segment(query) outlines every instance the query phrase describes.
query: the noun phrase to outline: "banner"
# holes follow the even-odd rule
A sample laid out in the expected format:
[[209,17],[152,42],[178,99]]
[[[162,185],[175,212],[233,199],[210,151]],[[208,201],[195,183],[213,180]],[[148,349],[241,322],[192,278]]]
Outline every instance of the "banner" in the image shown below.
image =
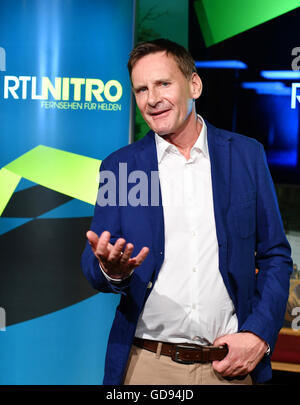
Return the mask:
[[0,384],[101,384],[107,339],[118,297],[97,293],[86,281],[80,268],[80,258],[85,242],[85,234],[89,227],[98,189],[98,173],[101,160],[115,150],[127,144],[130,138],[131,90],[126,64],[133,42],[133,28],[135,5],[134,0],[71,0],[67,1],[45,0],[1,0],[0,5],[0,216],[0,359]]

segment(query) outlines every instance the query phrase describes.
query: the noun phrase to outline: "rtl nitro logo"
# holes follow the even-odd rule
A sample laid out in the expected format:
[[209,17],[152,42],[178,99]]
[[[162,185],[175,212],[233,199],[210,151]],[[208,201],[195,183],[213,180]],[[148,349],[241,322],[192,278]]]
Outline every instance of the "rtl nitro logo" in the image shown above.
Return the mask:
[[[49,100],[49,92],[55,100],[69,101],[71,91],[73,96],[72,99],[75,101],[92,101],[92,96],[94,96],[96,101],[103,102],[104,100],[103,96],[110,102],[118,102],[122,96],[122,85],[116,80],[110,80],[104,84],[102,80],[98,79],[80,78],[56,77],[52,82],[49,77],[44,77],[38,78],[35,76],[4,76],[4,99],[11,97],[15,99],[29,99]],[[38,81],[39,83],[39,92],[38,89]]]
[[[300,69],[300,47],[296,47],[292,49],[292,56],[296,56],[295,57],[292,61],[291,68],[292,66],[292,70],[297,71],[299,71]],[[300,102],[300,96],[298,95],[297,94],[297,89],[300,89],[300,83],[292,83],[291,102],[291,108],[294,109],[296,108],[296,101]]]
[[[117,80],[112,79],[105,82],[98,78],[64,77],[58,77],[50,78],[46,76],[42,77],[22,75],[17,76],[11,75],[5,75],[2,80],[3,94],[3,99],[42,100],[48,100],[41,103],[42,108],[74,109],[105,110],[110,110],[112,111],[121,110],[121,105],[116,103],[122,98],[123,90],[121,83]],[[0,71],[6,71],[6,53],[4,48],[0,47]]]

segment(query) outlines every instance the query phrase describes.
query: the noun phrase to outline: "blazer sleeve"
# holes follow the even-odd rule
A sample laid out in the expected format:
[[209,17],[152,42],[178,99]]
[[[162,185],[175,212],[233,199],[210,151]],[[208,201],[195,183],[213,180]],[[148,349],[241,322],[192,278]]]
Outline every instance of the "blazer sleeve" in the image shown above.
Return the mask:
[[[103,274],[99,266],[98,260],[95,256],[88,242],[87,242],[81,258],[81,267],[85,276],[92,286],[99,291],[107,293],[110,292],[126,295],[126,288],[128,287],[131,276],[118,284],[110,282]],[[103,206],[103,204],[99,204],[100,197],[103,193],[101,188],[105,186],[106,183],[102,183],[100,179],[100,183],[97,200],[95,205],[94,214],[91,224],[90,229],[100,236],[103,231],[109,231],[111,235],[110,243],[114,244],[118,238],[122,237],[119,208],[117,203]],[[114,175],[116,180],[118,175],[116,166],[109,158],[102,161],[100,168],[100,178],[101,180],[101,175],[108,171]],[[114,194],[113,198],[117,199],[117,189],[111,189]]]
[[285,235],[276,196],[274,185],[269,171],[263,146],[258,142],[258,150],[256,166],[257,186],[257,216],[256,220],[257,224],[256,247],[256,267],[258,270],[254,300],[252,304],[252,312],[240,329],[250,331],[258,335],[270,345],[271,351],[273,350],[279,331],[282,326],[289,292],[289,282],[292,269],[291,249]]

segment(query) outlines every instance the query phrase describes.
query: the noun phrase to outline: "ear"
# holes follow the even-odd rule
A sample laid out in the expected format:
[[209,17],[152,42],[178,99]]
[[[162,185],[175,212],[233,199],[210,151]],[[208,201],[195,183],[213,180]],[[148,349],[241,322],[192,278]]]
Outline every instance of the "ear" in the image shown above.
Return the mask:
[[199,98],[202,92],[202,83],[201,79],[198,74],[194,72],[191,77],[190,81],[190,85],[191,95],[193,99],[195,99]]

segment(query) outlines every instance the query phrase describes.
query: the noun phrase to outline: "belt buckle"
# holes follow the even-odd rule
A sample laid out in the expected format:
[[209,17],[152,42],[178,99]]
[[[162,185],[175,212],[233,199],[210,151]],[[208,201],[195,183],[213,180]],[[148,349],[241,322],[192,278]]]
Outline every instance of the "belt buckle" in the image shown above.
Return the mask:
[[201,346],[197,347],[190,347],[183,345],[181,345],[179,344],[174,346],[174,350],[172,351],[172,355],[171,357],[173,361],[182,364],[186,364],[186,365],[195,363],[195,361],[183,360],[178,357],[179,355],[178,349],[192,350],[190,351],[197,350],[201,350],[202,348]]

